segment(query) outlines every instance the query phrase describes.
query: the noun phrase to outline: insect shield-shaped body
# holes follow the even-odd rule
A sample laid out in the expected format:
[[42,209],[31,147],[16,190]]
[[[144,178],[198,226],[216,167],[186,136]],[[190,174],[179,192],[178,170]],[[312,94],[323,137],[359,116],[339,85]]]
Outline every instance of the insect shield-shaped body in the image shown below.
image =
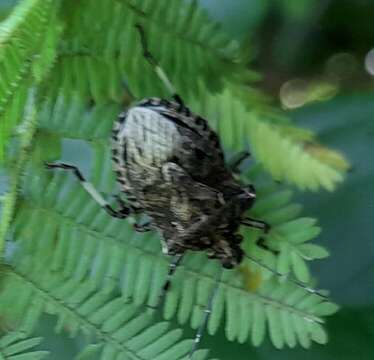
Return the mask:
[[182,254],[187,250],[206,250],[209,257],[219,259],[224,267],[231,268],[241,262],[244,253],[239,245],[241,237],[236,234],[244,212],[252,205],[255,195],[252,187],[245,188],[234,178],[230,170],[225,166],[223,153],[217,135],[208,125],[205,119],[192,113],[186,106],[173,101],[151,98],[142,101],[121,114],[113,129],[113,159],[118,181],[134,212],[145,212],[151,219],[152,226],[159,230],[164,241],[163,246],[164,252],[168,254]]

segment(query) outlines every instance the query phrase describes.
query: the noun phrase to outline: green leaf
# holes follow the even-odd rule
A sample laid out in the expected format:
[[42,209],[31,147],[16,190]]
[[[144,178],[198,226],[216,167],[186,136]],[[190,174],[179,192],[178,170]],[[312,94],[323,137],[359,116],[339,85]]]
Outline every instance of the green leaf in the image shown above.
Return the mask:
[[264,306],[260,303],[255,303],[253,307],[253,311],[252,315],[253,320],[252,331],[252,341],[253,345],[258,346],[261,344],[264,339],[265,333],[265,311]]
[[319,259],[325,258],[329,256],[329,252],[326,249],[319,245],[311,244],[301,244],[301,245],[297,247],[298,251],[304,259],[308,260]]
[[[26,106],[26,101],[23,95],[27,89],[35,86],[34,80],[39,81],[46,75],[46,67],[40,68],[35,79],[32,76],[32,67],[41,59],[47,64],[45,50],[46,46],[45,41],[48,43],[48,47],[52,52],[56,45],[56,41],[52,44],[48,39],[50,33],[55,27],[56,20],[53,21],[56,10],[56,1],[50,0],[24,0],[15,7],[9,17],[0,24],[0,71],[1,75],[0,96],[0,121],[1,125],[0,140],[0,162],[4,162],[5,158],[5,148],[9,137],[12,132],[21,119],[19,115]],[[47,23],[50,30],[46,31]]]
[[[33,254],[42,264],[47,258],[56,272],[62,271],[65,276],[80,282],[88,276],[92,279],[91,287],[102,287],[104,296],[120,286],[125,298],[132,299],[137,304],[154,303],[165,280],[167,264],[160,251],[159,239],[153,237],[147,241],[141,241],[138,235],[133,235],[127,222],[122,222],[111,218],[103,212],[97,204],[90,200],[82,187],[71,177],[61,172],[54,172],[46,182],[43,178],[49,174],[45,171],[37,173],[29,173],[28,178],[37,179],[44,184],[46,197],[33,194],[33,184],[25,188],[26,198],[19,212],[21,228],[14,228],[14,236],[20,244],[26,242],[28,246],[28,253]],[[214,303],[213,312],[208,327],[211,332],[217,331],[222,318],[223,309],[226,310],[227,338],[234,339],[251,336],[255,345],[260,344],[266,332],[264,307],[292,312],[289,304],[296,308],[303,305],[303,313],[295,313],[303,321],[318,321],[313,316],[315,308],[322,299],[308,307],[305,303],[305,297],[312,296],[302,290],[299,298],[293,299],[287,291],[295,291],[295,285],[288,282],[266,282],[253,294],[248,292],[239,280],[237,271],[220,285],[221,289]],[[203,312],[215,283],[217,263],[209,262],[202,253],[186,257],[183,267],[179,268],[173,280],[173,285],[167,295],[164,308],[164,315],[167,320],[175,316],[184,324],[189,316],[192,327],[196,328],[201,324]],[[290,254],[295,273],[304,281],[305,273],[304,264],[299,256]],[[69,287],[64,287],[63,296],[69,296],[70,301],[78,301],[86,292],[77,293],[75,298],[71,293],[75,285],[71,282]],[[252,334],[242,332],[240,319],[249,317],[253,319]],[[47,220],[47,225],[37,234],[24,232],[24,228],[32,228],[32,224]],[[93,297],[83,308],[91,304],[89,309],[98,307],[102,299]],[[58,204],[61,193],[76,201]],[[62,318],[57,328],[62,328],[69,319]],[[185,284],[195,289],[186,294]],[[274,321],[271,321],[269,330],[273,331]],[[248,304],[247,308],[239,305],[244,302]],[[274,341],[281,342],[272,334]],[[97,311],[95,316],[103,316]],[[102,216],[102,222],[96,221]],[[34,216],[30,217],[30,211]],[[70,194],[65,191],[69,189]]]
[[[6,296],[2,296],[0,303],[0,309],[4,308],[17,297],[22,300],[18,309],[18,320],[22,329],[24,321],[22,316],[37,308],[39,318],[43,311],[57,316],[56,333],[64,330],[75,336],[80,332],[91,337],[95,336],[99,339],[97,343],[88,345],[77,357],[83,358],[102,350],[102,358],[106,359],[110,356],[125,357],[142,360],[158,358],[167,359],[169,355],[176,359],[185,355],[191,350],[192,340],[183,340],[181,329],[170,330],[170,324],[164,322],[160,323],[154,322],[154,311],[145,312],[133,305],[126,304],[123,298],[110,293],[104,290],[96,290],[91,281],[79,281],[66,277],[62,273],[49,271],[45,265],[33,262],[30,257],[27,262],[25,257],[22,262],[18,263],[16,268],[9,269],[3,282],[7,291]],[[17,337],[0,339],[0,348],[5,347],[2,351],[5,355],[17,354],[38,344],[41,339],[37,338],[15,342]],[[10,356],[9,359],[27,358],[38,359],[47,352],[34,352],[28,356],[24,355]],[[30,306],[29,302],[22,299],[29,299],[30,294],[34,299],[35,306]],[[145,352],[152,346],[152,352]],[[206,359],[207,352],[202,358]]]
[[284,340],[283,335],[283,331],[281,327],[281,325],[280,312],[277,310],[273,308],[269,307],[266,308],[266,313],[269,325],[270,339],[271,337],[272,342],[276,348],[280,349],[283,348]]
[[92,357],[98,354],[102,347],[102,344],[91,344],[87,346],[75,357],[75,360],[87,360],[92,359]]
[[31,145],[36,125],[35,93],[34,89],[31,88],[28,95],[27,105],[25,111],[25,119],[24,119],[22,132],[20,136],[20,143],[17,150],[18,156],[15,168],[12,174],[12,177],[10,181],[10,188],[3,200],[2,214],[0,224],[0,255],[2,254],[6,235],[14,214],[18,192],[18,188],[20,184],[20,179],[22,175],[23,169],[28,158],[28,150]]
[[299,280],[303,282],[307,282],[309,280],[310,276],[309,271],[304,262],[297,253],[293,252],[291,254],[291,259],[294,273]]
[[21,332],[13,332],[5,335],[0,339],[0,358],[3,360],[37,360],[47,358],[45,357],[49,355],[49,351],[33,351],[32,349],[39,345],[43,339],[39,337],[27,338],[25,333]]

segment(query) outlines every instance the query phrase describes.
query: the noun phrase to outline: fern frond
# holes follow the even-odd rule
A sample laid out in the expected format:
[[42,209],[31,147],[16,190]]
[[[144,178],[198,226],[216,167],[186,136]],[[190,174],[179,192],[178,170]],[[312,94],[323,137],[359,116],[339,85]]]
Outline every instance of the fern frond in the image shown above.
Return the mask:
[[33,348],[37,346],[42,342],[42,338],[38,337],[32,338],[26,338],[25,334],[21,332],[12,332],[7,334],[0,338],[0,359],[3,360],[38,360],[43,359],[50,353],[47,351],[29,351]]
[[[9,268],[2,280],[3,290],[0,302],[0,309],[12,308],[13,320],[18,318],[22,324],[22,328],[29,332],[35,327],[40,316],[44,312],[55,315],[57,319],[55,330],[58,333],[65,330],[73,337],[80,333],[85,335],[94,342],[96,347],[100,352],[100,359],[107,360],[122,358],[134,360],[176,359],[184,359],[191,349],[193,340],[183,339],[182,329],[170,329],[170,324],[166,322],[155,322],[154,309],[147,312],[125,302],[124,298],[108,291],[96,290],[95,284],[91,281],[78,281],[65,276],[61,272],[49,271],[46,259],[42,262],[36,262],[25,256],[21,261],[15,261],[14,267]],[[196,356],[201,359],[206,359],[208,354],[207,350],[200,350]],[[17,350],[23,346],[30,344],[28,343],[18,344]],[[92,350],[92,345],[88,348]]]
[[109,161],[110,157],[110,146],[108,146],[113,122],[120,111],[120,106],[115,103],[97,105],[88,109],[86,104],[75,94],[71,94],[68,100],[60,93],[56,100],[48,100],[44,102],[40,108],[39,117],[40,129],[45,132],[50,136],[55,136],[54,141],[57,142],[63,138],[75,140],[84,140],[89,144],[93,153],[93,161],[92,168],[93,182],[101,189],[108,192],[112,190],[115,182],[114,175]]
[[[245,140],[241,135],[246,133],[256,158],[272,175],[276,179],[296,183],[300,188],[314,190],[322,186],[329,190],[333,190],[338,182],[343,180],[342,171],[348,167],[339,168],[332,163],[330,158],[334,153],[330,150],[330,155],[327,159],[320,156],[313,157],[309,147],[303,151],[303,145],[284,136],[283,125],[278,125],[258,120],[256,115],[248,112],[243,104],[233,97],[232,93],[225,90],[222,94],[214,95],[206,93],[205,98],[193,103],[193,107],[212,120],[212,125],[218,130],[225,145],[230,148],[243,149]],[[113,176],[110,170],[108,145],[112,124],[119,110],[119,106],[115,104],[101,105],[95,106],[87,113],[87,105],[76,96],[71,96],[67,99],[60,93],[55,103],[52,99],[44,103],[40,116],[42,127],[62,137],[89,141],[95,153],[94,159],[95,179],[105,176],[101,181],[97,181],[107,192],[113,185]],[[305,131],[296,137],[306,138]],[[337,154],[334,159],[342,159]],[[234,139],[244,139],[240,141]]]
[[[311,296],[306,297],[302,289],[296,289],[286,283],[280,285],[273,281],[268,281],[257,293],[252,295],[255,299],[245,298],[241,295],[239,289],[227,295],[229,299],[230,304],[227,308],[226,336],[231,340],[237,339],[240,343],[246,341],[247,337],[251,338],[253,344],[256,346],[260,345],[265,338],[266,328],[268,328],[270,338],[275,347],[282,348],[285,346],[294,347],[299,343],[305,348],[310,347],[312,340],[321,343],[327,343],[327,336],[322,326],[324,322],[321,317],[328,314],[324,311],[325,303],[321,302],[317,297]],[[330,304],[329,314],[336,311],[336,307]]]
[[256,184],[258,198],[251,212],[253,217],[266,220],[271,226],[271,230],[266,236],[266,244],[273,250],[279,253],[275,256],[271,253],[258,248],[255,243],[262,234],[244,229],[248,245],[245,247],[248,253],[255,254],[262,258],[268,266],[275,269],[282,274],[288,274],[292,271],[295,275],[297,279],[305,283],[310,282],[310,273],[305,261],[325,258],[329,255],[328,251],[320,245],[308,243],[320,234],[320,228],[316,225],[316,220],[312,218],[300,217],[302,207],[298,204],[292,203],[292,191],[285,189],[271,181],[262,179],[255,174],[257,170],[251,169],[245,177],[246,182]]
[[343,178],[342,173],[327,163],[322,161],[308,152],[304,150],[302,144],[296,143],[286,138],[277,130],[276,126],[272,126],[253,118],[249,126],[250,137],[255,157],[259,162],[263,163],[275,179],[297,184],[301,189],[316,190],[321,186],[330,191],[334,190],[337,183],[342,182]]
[[[305,133],[294,129],[291,134],[284,131],[284,125],[274,111],[270,109],[259,92],[245,85],[253,77],[243,62],[239,61],[237,47],[193,2],[189,5],[182,1],[174,1],[172,7],[167,0],[157,1],[138,0],[132,3],[126,1],[121,3],[108,0],[99,4],[94,3],[75,5],[74,12],[69,7],[65,9],[69,28],[65,35],[57,63],[48,82],[48,91],[57,95],[62,92],[66,96],[76,90],[83,98],[90,97],[100,103],[111,101],[119,102],[123,97],[123,85],[125,81],[131,93],[138,99],[148,96],[166,96],[165,90],[151,67],[144,58],[137,32],[134,25],[139,22],[145,25],[151,50],[169,75],[178,90],[193,109],[205,115],[220,131],[226,146],[237,149],[249,140],[256,157],[275,178],[297,184],[300,188],[313,190],[323,187],[331,191],[340,182],[346,169],[334,167],[329,160],[304,148]],[[88,14],[84,23],[78,15],[83,12]],[[309,133],[308,140],[312,138]]]
[[[226,89],[223,94],[213,95],[207,93],[204,99],[200,99],[192,104],[194,109],[197,109],[211,120],[213,126],[219,131],[222,140],[227,147],[238,149],[243,149],[245,140],[240,134],[246,134],[256,158],[272,175],[275,179],[297,184],[302,189],[315,190],[322,186],[329,190],[333,190],[338,182],[343,180],[342,172],[348,167],[336,167],[331,161],[331,156],[335,154],[335,159],[345,160],[331,151],[329,157],[313,156],[309,146],[304,150],[302,143],[292,140],[284,136],[282,125],[278,128],[276,124],[258,120],[256,115],[247,111],[244,105],[237,101]],[[74,96],[67,100],[60,94],[54,104],[50,101],[44,105],[45,111],[42,117],[44,126],[49,130],[67,138],[87,140],[91,142],[95,139],[96,144],[92,144],[96,154],[94,168],[101,174],[110,172],[102,170],[104,165],[109,163],[104,160],[109,154],[108,141],[112,124],[115,118],[115,114],[119,109],[118,105],[99,105],[87,113],[86,107],[78,97]],[[113,184],[113,179],[107,179],[108,183]],[[234,139],[244,139],[239,141]]]
[[[76,4],[67,4],[63,6],[63,14],[68,24],[58,62],[52,76],[53,88],[57,91],[64,89],[66,95],[73,89],[86,97],[89,96],[98,101],[109,99],[117,101],[123,96],[122,83],[125,79],[133,95],[137,98],[166,94],[153,71],[143,57],[135,24],[140,23],[144,24],[152,51],[168,72],[182,94],[191,97],[197,94],[197,84],[195,80],[202,76],[211,90],[221,88],[221,77],[236,77],[245,80],[253,77],[249,71],[237,63],[238,46],[222,32],[217,24],[209,20],[206,14],[193,1],[190,5],[181,0],[169,1],[150,1],[142,0],[118,2],[113,0],[106,1]],[[87,15],[82,23],[81,12]]]
[[61,138],[77,139],[86,141],[90,144],[102,144],[107,146],[110,139],[110,135],[113,123],[121,109],[119,105],[115,103],[97,105],[89,108],[88,105],[73,93],[67,98],[60,94],[56,99],[48,99],[40,106],[39,117],[40,128],[49,133],[53,133]]
[[14,211],[18,193],[18,189],[20,185],[20,179],[23,174],[23,169],[28,159],[28,153],[34,134],[36,126],[35,90],[33,89],[28,90],[27,103],[25,107],[24,120],[22,124],[22,130],[19,139],[19,146],[15,151],[18,156],[13,172],[10,177],[10,185],[8,191],[2,200],[2,214],[0,222],[0,256],[2,259],[5,239],[10,223],[13,219]]
[[[50,179],[42,173],[29,172],[24,194],[25,199],[17,215],[13,230],[15,240],[39,261],[48,258],[54,271],[63,271],[65,275],[80,281],[89,276],[97,287],[109,292],[119,288],[125,299],[134,301],[138,305],[145,303],[155,306],[167,271],[167,261],[161,253],[159,240],[156,236],[135,234],[128,222],[111,218],[93,202],[82,188],[68,175],[55,172]],[[250,337],[255,345],[260,344],[264,337],[266,322],[275,346],[291,345],[291,341],[286,341],[286,331],[292,331],[302,346],[309,346],[310,341],[315,339],[317,331],[321,332],[322,316],[327,314],[319,312],[320,307],[326,306],[323,299],[287,282],[281,283],[273,279],[261,281],[261,287],[254,292],[247,291],[241,271],[226,271],[216,298],[208,328],[211,334],[215,333],[226,316],[227,335],[230,340],[236,339],[243,342]],[[172,289],[168,294],[164,309],[164,318],[169,319],[175,316],[182,325],[189,321],[192,327],[197,328],[202,318],[202,308],[206,306],[210,291],[215,285],[217,262],[208,261],[205,255],[201,253],[187,256],[174,278]],[[295,327],[281,326],[282,341],[273,338],[274,314],[291,319]],[[238,319],[257,317],[262,308],[265,316],[249,327]],[[38,233],[32,230],[42,220],[46,225]],[[300,264],[294,267],[298,276]],[[266,257],[259,252],[258,256],[261,260]],[[333,305],[327,302],[332,310],[336,309]],[[242,312],[238,316],[238,308]],[[299,333],[306,331],[306,335]]]
[[15,7],[13,13],[5,20],[0,25],[0,72],[1,76],[0,87],[0,161],[4,161],[4,150],[5,144],[12,130],[22,117],[21,115],[25,104],[27,91],[28,87],[32,86],[34,79],[32,75],[34,74],[36,80],[40,80],[47,71],[46,66],[52,58],[45,55],[52,46],[49,40],[51,34],[55,28],[55,22],[51,21],[56,10],[56,1],[50,0],[25,0]]
[[[315,156],[304,148],[302,140],[306,136],[305,132],[296,136],[294,130],[289,137],[284,132],[284,124],[274,121],[274,118],[267,118],[266,113],[260,114],[252,106],[252,111],[248,111],[248,105],[238,97],[238,91],[236,86],[227,84],[222,92],[214,94],[202,90],[203,98],[193,101],[193,107],[209,119],[213,119],[214,125],[218,130],[225,145],[236,150],[242,149],[248,141],[256,159],[276,180],[280,180],[295,184],[302,189],[315,190],[321,187],[331,191],[343,180],[343,169],[338,169],[327,160],[321,157]],[[307,136],[311,141],[311,134]],[[205,88],[204,83],[200,87]]]

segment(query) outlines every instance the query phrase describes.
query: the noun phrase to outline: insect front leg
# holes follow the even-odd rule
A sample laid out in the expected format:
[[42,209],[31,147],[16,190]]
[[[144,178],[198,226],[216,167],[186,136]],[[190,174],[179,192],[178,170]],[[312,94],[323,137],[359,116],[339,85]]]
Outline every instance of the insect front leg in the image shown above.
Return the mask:
[[111,206],[102,196],[90,182],[86,181],[79,169],[75,166],[63,163],[46,163],[45,165],[47,169],[63,169],[61,170],[72,172],[75,176],[80,182],[83,187],[93,199],[95,201],[111,216],[117,218],[123,219],[127,217],[131,212],[130,208],[122,204],[121,208],[118,210],[113,209]]
[[[241,220],[241,224],[250,227],[258,229],[263,231],[264,234],[268,234],[270,230],[270,225],[267,223],[263,221],[255,219],[248,217],[245,218]],[[267,251],[269,251],[276,255],[278,252],[268,247],[265,241],[264,237],[260,236],[256,242],[257,246],[258,246]]]
[[270,229],[270,225],[267,223],[261,220],[254,219],[249,217],[247,217],[241,220],[241,224],[246,226],[262,230],[266,235],[268,233]]
[[279,251],[271,249],[266,243],[264,238],[263,237],[259,237],[256,242],[256,245],[266,251],[270,252],[275,255],[278,255],[279,253]]

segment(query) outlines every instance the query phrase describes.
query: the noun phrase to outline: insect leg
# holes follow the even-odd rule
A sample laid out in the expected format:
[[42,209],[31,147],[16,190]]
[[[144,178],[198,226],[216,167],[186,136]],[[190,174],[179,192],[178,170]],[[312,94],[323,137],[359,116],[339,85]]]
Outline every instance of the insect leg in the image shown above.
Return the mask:
[[270,225],[263,221],[255,219],[248,217],[245,218],[241,220],[241,224],[246,226],[263,230],[265,234],[269,232],[270,228]]
[[222,266],[217,274],[214,288],[212,290],[209,296],[207,307],[205,308],[202,322],[199,327],[196,334],[193,345],[189,354],[188,359],[192,359],[194,353],[197,349],[202,337],[204,331],[206,327],[212,310],[213,302],[218,290],[219,286],[219,282],[221,279],[223,271],[223,270]]
[[139,224],[135,223],[134,226],[135,231],[140,232],[147,232],[152,230],[151,222],[147,222],[144,224]]
[[75,166],[63,163],[46,163],[45,166],[49,169],[55,169],[57,168],[65,170],[70,171],[77,177],[83,187],[90,195],[107,213],[113,217],[122,219],[127,217],[130,213],[130,208],[123,206],[118,210],[114,210],[109,204],[95,188],[92,184],[85,180],[79,169]]
[[245,253],[245,257],[256,264],[263,268],[264,268],[269,271],[275,275],[279,277],[289,279],[287,280],[302,288],[308,292],[312,294],[314,294],[324,299],[327,299],[327,296],[320,291],[321,290],[314,289],[308,286],[307,284],[300,281],[294,278],[290,278],[288,273],[281,273],[267,265],[250,255],[246,254]]
[[166,74],[160,66],[149,50],[148,47],[147,41],[143,27],[139,24],[135,25],[139,32],[144,56],[147,60],[154,68],[156,73],[166,88],[177,103],[184,107],[184,103],[180,96],[178,95],[174,86],[171,82]]
[[131,212],[135,212],[135,209],[133,208],[130,209],[128,205],[121,199],[119,195],[114,195],[115,200],[116,200],[119,205],[119,209],[116,211],[117,213],[120,212],[124,214],[129,214]]
[[265,242],[265,239],[263,237],[259,237],[257,241],[256,240],[256,245],[261,248],[274,254],[274,255],[278,255],[279,253],[279,251],[274,250],[269,247]]
[[[138,232],[147,232],[152,230],[151,223],[152,222],[147,222],[144,224],[140,224],[134,223],[133,226],[134,230]],[[114,197],[120,207],[117,211],[118,212],[122,212],[126,214],[128,211],[127,209],[129,208],[126,204],[120,197],[119,195],[115,195]],[[132,207],[128,210],[133,213],[138,213],[142,212],[142,209]]]
[[161,290],[156,307],[157,308],[159,308],[163,302],[164,299],[167,292],[170,287],[171,283],[171,280],[178,266],[182,260],[184,254],[182,253],[178,253],[180,254],[175,254],[169,264],[169,268],[166,280],[164,284],[161,289]]
[[239,173],[239,167],[244,160],[250,157],[250,153],[247,151],[243,151],[233,156],[233,157],[229,162],[228,164],[229,170],[233,172],[234,173]]

